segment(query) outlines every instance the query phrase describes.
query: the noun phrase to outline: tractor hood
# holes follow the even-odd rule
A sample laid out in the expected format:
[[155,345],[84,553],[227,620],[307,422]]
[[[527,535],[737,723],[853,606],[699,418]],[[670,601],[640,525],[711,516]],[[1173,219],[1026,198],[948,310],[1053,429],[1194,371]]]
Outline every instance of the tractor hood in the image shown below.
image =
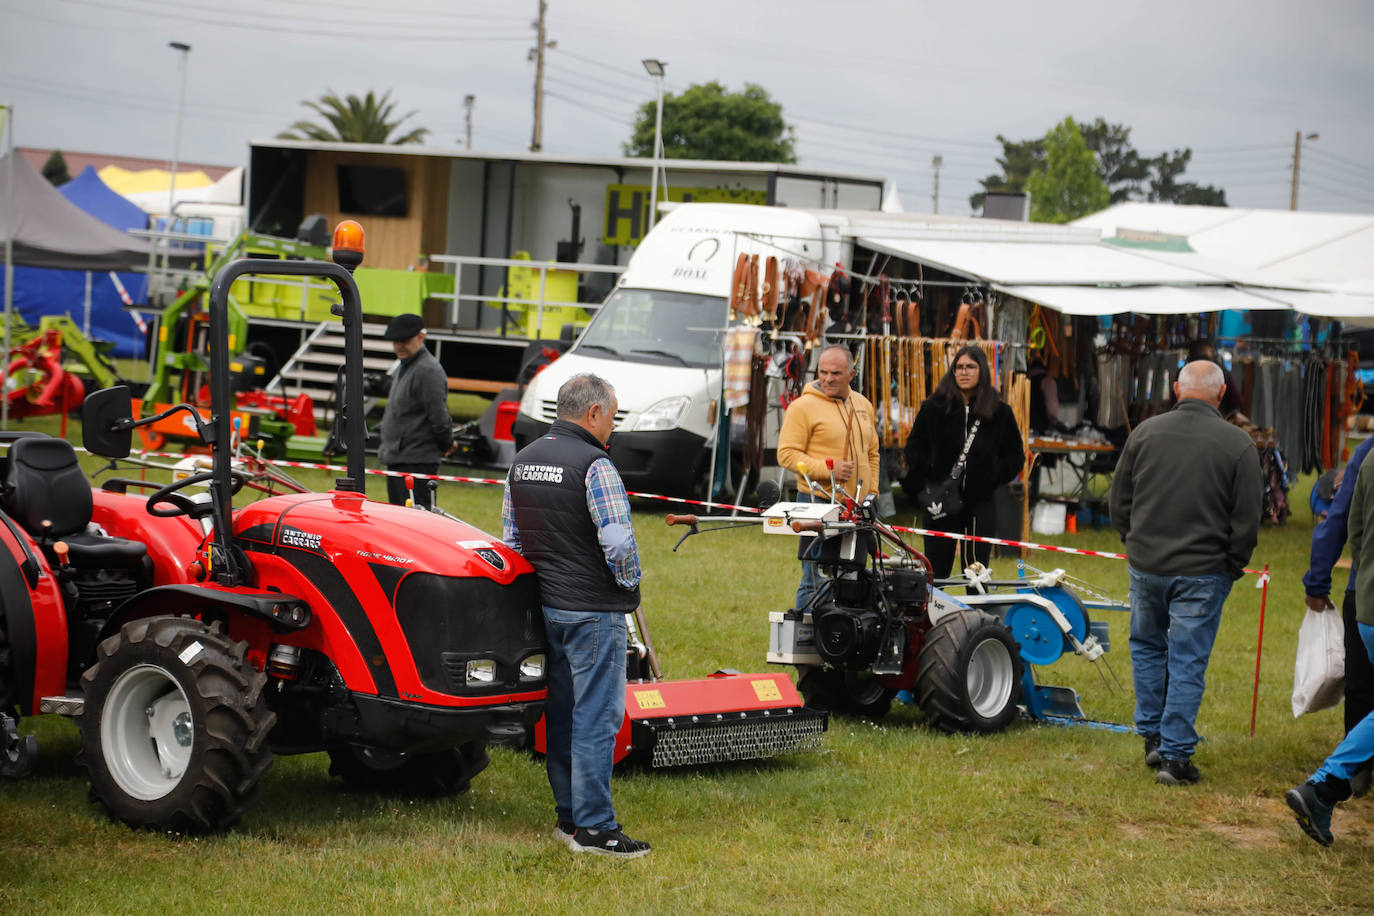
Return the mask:
[[275,497],[257,501],[235,512],[235,536],[254,545],[257,550],[307,551],[328,559],[334,567],[345,568],[357,562],[454,577],[487,578],[504,585],[533,569],[524,558],[504,545],[501,540],[465,523],[430,512],[365,499],[353,493],[336,491],[326,494],[305,494]]

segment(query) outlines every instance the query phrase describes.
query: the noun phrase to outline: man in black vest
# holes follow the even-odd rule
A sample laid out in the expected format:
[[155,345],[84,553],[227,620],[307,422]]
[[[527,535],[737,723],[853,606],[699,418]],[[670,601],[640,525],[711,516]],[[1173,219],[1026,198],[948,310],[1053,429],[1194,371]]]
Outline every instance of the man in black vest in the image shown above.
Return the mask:
[[538,576],[549,645],[546,723],[547,774],[557,807],[555,835],[573,850],[625,858],[637,858],[650,852],[650,844],[625,836],[617,820],[610,791],[614,741],[623,719],[626,681],[626,615],[639,605],[640,566],[626,491],[606,451],[618,404],[612,386],[593,374],[571,377],[558,391],[556,420],[547,433],[516,454],[508,475],[502,513],[504,542],[529,560]]

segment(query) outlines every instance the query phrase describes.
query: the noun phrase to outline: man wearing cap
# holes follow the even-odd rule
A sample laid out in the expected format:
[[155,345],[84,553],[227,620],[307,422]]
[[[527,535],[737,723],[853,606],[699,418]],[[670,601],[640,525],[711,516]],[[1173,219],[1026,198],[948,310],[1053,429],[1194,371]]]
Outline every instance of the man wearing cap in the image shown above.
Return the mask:
[[[389,471],[423,475],[436,475],[440,459],[452,442],[452,420],[447,408],[447,376],[437,360],[424,345],[425,331],[422,317],[406,312],[392,319],[384,334],[401,364],[392,382],[380,428],[380,459]],[[404,505],[409,494],[403,477],[387,476],[388,499],[393,504]],[[430,508],[431,491],[427,480],[416,480],[413,495],[416,507]]]

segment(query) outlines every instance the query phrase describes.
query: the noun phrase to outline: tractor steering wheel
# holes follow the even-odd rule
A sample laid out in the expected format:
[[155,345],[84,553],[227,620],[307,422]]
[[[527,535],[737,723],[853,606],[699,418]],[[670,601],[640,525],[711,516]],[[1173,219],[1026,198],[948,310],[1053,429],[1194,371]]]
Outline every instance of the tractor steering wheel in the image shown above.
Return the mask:
[[[146,511],[152,516],[165,518],[185,515],[195,519],[206,517],[213,513],[215,505],[211,502],[195,502],[178,492],[186,487],[211,480],[214,476],[214,471],[205,471],[187,477],[163,487],[149,495],[146,505]],[[233,484],[230,494],[237,494],[248,480],[248,476],[236,471],[230,471]],[[159,507],[159,503],[166,502],[170,507]]]

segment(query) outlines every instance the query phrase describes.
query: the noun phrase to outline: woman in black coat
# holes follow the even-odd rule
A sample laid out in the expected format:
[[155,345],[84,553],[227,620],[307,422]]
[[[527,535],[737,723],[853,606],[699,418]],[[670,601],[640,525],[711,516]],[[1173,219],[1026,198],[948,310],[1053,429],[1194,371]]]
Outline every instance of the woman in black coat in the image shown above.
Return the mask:
[[[921,514],[922,528],[994,537],[997,529],[994,490],[1014,479],[1024,465],[1023,443],[1013,413],[993,387],[987,357],[979,346],[966,346],[959,350],[950,368],[930,397],[922,403],[904,449],[908,470],[903,486],[913,499],[926,484],[938,484],[948,478],[963,449],[969,430],[976,419],[979,425],[968,453],[963,480],[963,511],[934,520],[924,509]],[[937,579],[949,577],[958,543],[962,569],[975,560],[987,566],[992,545],[926,535],[923,548]]]

